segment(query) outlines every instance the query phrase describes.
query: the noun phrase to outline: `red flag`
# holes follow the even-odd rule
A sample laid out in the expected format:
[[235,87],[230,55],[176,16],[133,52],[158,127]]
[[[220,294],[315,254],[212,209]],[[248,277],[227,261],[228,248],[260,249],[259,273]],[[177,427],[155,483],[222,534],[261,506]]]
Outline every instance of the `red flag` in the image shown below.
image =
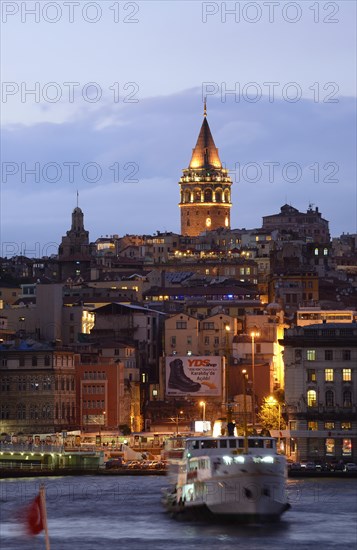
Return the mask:
[[41,499],[40,493],[32,502],[29,506],[27,510],[26,524],[27,530],[30,535],[36,535],[40,533],[44,528],[43,516],[42,512]]

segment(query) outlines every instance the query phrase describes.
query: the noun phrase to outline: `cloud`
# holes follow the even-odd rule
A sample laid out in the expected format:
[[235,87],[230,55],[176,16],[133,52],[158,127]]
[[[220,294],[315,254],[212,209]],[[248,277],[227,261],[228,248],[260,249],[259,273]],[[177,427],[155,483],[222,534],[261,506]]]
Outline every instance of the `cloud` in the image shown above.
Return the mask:
[[[79,108],[60,123],[50,121],[29,125],[9,125],[2,128],[3,161],[19,164],[19,172],[2,179],[2,239],[7,240],[58,241],[70,225],[70,215],[76,201],[76,189],[80,191],[80,204],[85,214],[85,224],[93,241],[101,234],[118,233],[150,233],[158,229],[179,231],[179,181],[182,171],[188,164],[202,122],[202,107],[200,89],[194,88],[178,94],[149,98],[134,104],[103,103],[92,108]],[[324,217],[329,220],[332,234],[356,231],[356,174],[353,160],[355,151],[355,104],[353,98],[340,98],[339,103],[316,103],[306,99],[293,104],[282,100],[270,104],[266,96],[256,103],[227,101],[223,104],[218,96],[209,98],[208,119],[222,160],[233,173],[233,190],[232,227],[256,227],[260,225],[262,216],[279,211],[281,205],[287,202],[304,211],[310,202],[318,206]],[[40,167],[40,182],[24,171],[35,167],[36,162]],[[294,164],[302,173],[294,182]],[[79,163],[73,167],[72,179],[67,163]],[[95,181],[97,165],[100,169],[99,178]],[[58,165],[60,178],[54,182]],[[276,163],[272,176],[272,163]]]

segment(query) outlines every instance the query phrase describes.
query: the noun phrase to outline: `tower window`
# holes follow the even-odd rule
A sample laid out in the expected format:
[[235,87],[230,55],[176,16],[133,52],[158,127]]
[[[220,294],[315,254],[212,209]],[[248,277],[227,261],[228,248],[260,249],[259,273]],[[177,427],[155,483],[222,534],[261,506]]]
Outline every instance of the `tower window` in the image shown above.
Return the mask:
[[207,217],[209,218],[206,218],[206,227],[211,227],[211,218]]

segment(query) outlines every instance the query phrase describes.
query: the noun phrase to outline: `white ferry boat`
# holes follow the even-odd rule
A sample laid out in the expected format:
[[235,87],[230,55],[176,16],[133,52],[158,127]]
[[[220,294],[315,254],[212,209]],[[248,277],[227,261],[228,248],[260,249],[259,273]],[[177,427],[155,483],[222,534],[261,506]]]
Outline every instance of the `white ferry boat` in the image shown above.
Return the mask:
[[165,493],[164,505],[173,516],[183,514],[195,517],[207,517],[221,520],[225,519],[241,522],[277,521],[282,513],[290,508],[287,498],[286,489],[287,466],[285,456],[277,454],[276,441],[273,437],[258,436],[240,437],[231,436],[211,437],[198,436],[185,438],[173,438],[167,442],[168,475],[171,486]]

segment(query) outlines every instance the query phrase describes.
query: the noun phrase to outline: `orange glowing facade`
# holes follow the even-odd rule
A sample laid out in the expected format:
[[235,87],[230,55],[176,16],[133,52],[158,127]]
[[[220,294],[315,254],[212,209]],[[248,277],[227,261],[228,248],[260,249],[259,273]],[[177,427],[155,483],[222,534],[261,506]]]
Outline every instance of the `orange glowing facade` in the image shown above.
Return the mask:
[[215,230],[222,227],[230,228],[231,190],[232,182],[228,174],[228,170],[224,169],[220,160],[218,150],[214,142],[207,119],[206,106],[204,112],[204,118],[195,148],[193,150],[192,157],[188,168],[183,170],[183,174],[179,183],[180,187],[181,235],[196,236],[204,231]]

